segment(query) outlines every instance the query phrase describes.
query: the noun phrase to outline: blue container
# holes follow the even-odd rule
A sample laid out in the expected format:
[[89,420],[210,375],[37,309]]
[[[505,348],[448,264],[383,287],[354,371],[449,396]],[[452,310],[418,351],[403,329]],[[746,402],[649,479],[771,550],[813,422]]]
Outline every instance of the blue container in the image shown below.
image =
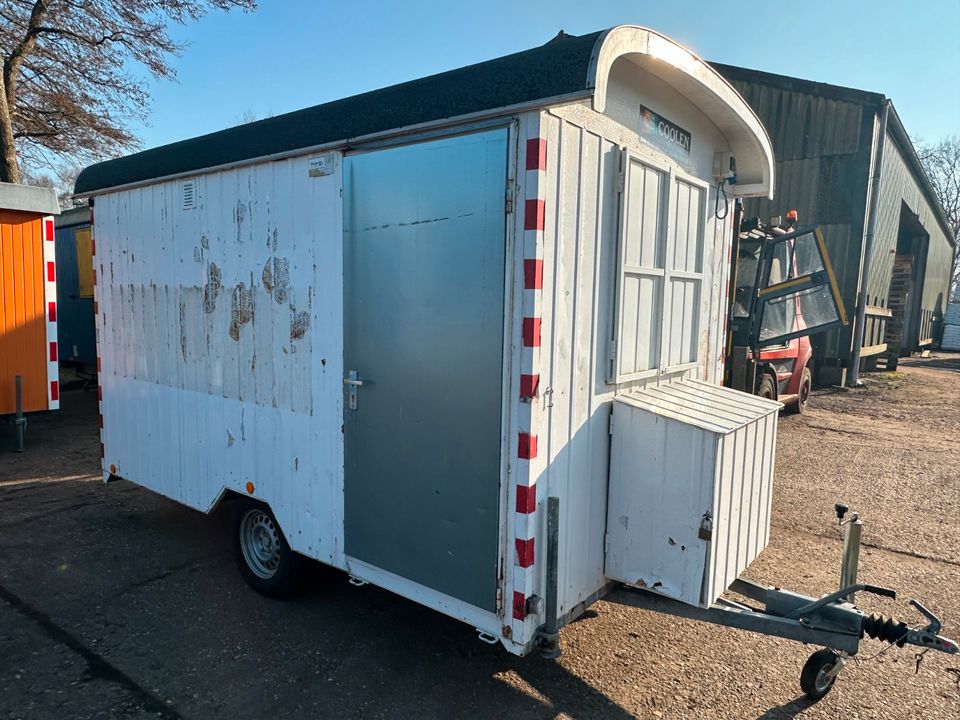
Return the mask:
[[56,250],[58,319],[57,326],[59,361],[78,363],[92,368],[96,366],[96,338],[93,297],[80,297],[80,282],[77,259],[76,232],[81,229],[90,229],[89,208],[81,207],[66,211],[56,218]]

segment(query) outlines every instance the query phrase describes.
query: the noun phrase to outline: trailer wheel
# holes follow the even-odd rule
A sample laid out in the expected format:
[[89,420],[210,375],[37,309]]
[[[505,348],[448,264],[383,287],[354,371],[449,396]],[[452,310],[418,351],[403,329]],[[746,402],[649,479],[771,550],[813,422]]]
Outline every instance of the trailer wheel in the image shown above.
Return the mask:
[[756,395],[760,397],[772,400],[776,400],[776,384],[772,376],[765,371],[757,384]]
[[233,526],[235,558],[240,572],[246,582],[256,591],[267,596],[280,599],[291,597],[301,588],[304,557],[291,550],[271,510],[267,505],[248,498],[242,498],[236,503]]
[[832,688],[836,680],[837,674],[832,672],[841,661],[834,651],[827,649],[822,649],[813,653],[806,662],[801,672],[800,681],[801,688],[810,700],[817,701],[824,697]]

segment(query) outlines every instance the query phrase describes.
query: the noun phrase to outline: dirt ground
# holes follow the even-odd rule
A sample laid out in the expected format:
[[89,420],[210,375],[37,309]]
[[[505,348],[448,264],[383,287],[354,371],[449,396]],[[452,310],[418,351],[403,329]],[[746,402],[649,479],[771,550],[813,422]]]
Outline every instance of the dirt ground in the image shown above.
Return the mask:
[[[474,629],[374,587],[352,588],[339,573],[318,568],[311,592],[297,601],[280,604],[249,591],[233,566],[225,511],[205,517],[126,482],[100,483],[95,393],[64,392],[62,411],[31,419],[26,454],[0,453],[0,719],[13,718],[451,718],[889,718],[960,719],[959,657],[928,653],[917,674],[914,652],[880,644],[864,642],[862,664],[849,664],[831,694],[814,706],[799,697],[799,670],[813,647],[663,616],[604,600],[562,633],[562,659],[519,658],[477,641]],[[866,524],[861,579],[901,590],[900,601],[859,596],[863,608],[920,622],[904,599],[917,597],[941,614],[948,634],[960,635],[960,426],[960,354],[902,363],[899,373],[867,375],[865,390],[818,390],[807,414],[781,418],[771,545],[747,572],[753,579],[817,595],[835,589],[841,548],[832,504],[842,500],[863,512]],[[0,425],[0,445],[12,446],[11,428]]]

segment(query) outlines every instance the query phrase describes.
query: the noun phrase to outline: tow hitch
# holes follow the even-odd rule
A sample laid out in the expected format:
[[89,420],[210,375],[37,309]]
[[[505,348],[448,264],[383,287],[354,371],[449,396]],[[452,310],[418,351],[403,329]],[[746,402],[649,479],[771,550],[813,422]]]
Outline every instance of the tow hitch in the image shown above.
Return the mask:
[[940,635],[942,624],[938,617],[915,599],[909,602],[928,622],[924,627],[910,627],[904,622],[877,614],[866,615],[854,605],[856,592],[864,592],[896,599],[894,590],[857,582],[862,523],[859,513],[850,511],[847,505],[837,504],[835,510],[844,534],[844,546],[839,589],[818,599],[741,579],[736,580],[728,589],[763,606],[756,607],[722,598],[708,608],[690,605],[644,590],[624,587],[618,594],[617,601],[654,611],[822,646],[808,658],[801,673],[800,684],[805,695],[817,701],[829,692],[847,661],[858,653],[861,641],[865,636],[897,646],[913,645],[924,649],[921,654],[933,649],[955,655],[960,649],[955,641]]

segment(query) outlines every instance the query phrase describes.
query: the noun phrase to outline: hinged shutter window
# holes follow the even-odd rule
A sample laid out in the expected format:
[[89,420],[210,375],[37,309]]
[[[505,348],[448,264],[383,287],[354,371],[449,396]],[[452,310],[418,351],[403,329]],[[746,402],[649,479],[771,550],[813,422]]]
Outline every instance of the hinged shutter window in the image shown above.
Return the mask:
[[704,244],[706,186],[685,175],[654,165],[625,151],[618,267],[616,334],[611,365],[611,381],[620,382],[683,369],[696,363],[698,359]]
[[627,156],[622,206],[618,288],[619,317],[614,368],[617,379],[657,369],[660,355],[660,309],[662,304],[664,284],[665,207],[667,198],[668,174],[633,157]]

